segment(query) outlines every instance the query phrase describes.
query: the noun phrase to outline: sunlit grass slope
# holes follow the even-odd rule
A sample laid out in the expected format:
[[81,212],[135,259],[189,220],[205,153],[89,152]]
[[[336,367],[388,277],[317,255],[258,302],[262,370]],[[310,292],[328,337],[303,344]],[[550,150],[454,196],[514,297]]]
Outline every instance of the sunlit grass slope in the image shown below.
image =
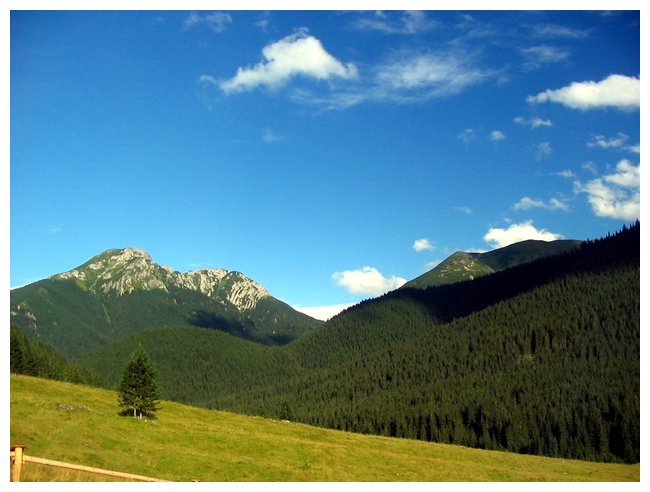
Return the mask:
[[[531,481],[640,481],[640,465],[604,464],[493,452],[417,441],[353,434],[290,423],[195,408],[165,401],[155,421],[120,416],[115,392],[24,376],[10,375],[10,444],[25,444],[27,455],[175,481]],[[37,465],[26,462],[22,480],[104,480],[104,478],[73,475],[49,475]]]

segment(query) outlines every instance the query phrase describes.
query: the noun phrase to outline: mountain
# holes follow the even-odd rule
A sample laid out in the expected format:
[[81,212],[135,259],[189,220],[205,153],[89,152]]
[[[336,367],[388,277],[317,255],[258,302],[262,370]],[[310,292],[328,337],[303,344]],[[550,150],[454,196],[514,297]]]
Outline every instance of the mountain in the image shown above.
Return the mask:
[[125,336],[86,355],[77,362],[112,383],[117,381],[132,349],[142,342],[158,369],[164,398],[203,407],[278,418],[289,415],[297,422],[348,431],[441,442],[479,448],[587,460],[637,463],[640,455],[640,224],[611,237],[581,243],[579,247],[470,280],[426,288],[402,288],[360,303],[285,346],[268,347],[220,332],[193,327],[151,329]]
[[[182,288],[168,277],[179,276],[170,269],[156,269],[136,251],[126,260],[122,249],[94,259],[71,272],[29,286],[29,298],[11,306],[14,320],[21,317],[36,326],[22,330],[41,339],[63,337],[78,366],[92,371],[111,386],[118,381],[129,355],[140,342],[149,353],[158,371],[164,399],[198,406],[252,415],[262,415],[347,431],[456,444],[470,447],[584,460],[636,463],[640,460],[640,223],[610,237],[581,243],[578,247],[506,268],[517,248],[504,249],[488,257],[495,272],[469,280],[423,288],[401,288],[362,302],[282,346],[263,345],[249,335],[257,323],[239,321],[245,309],[258,310],[270,297],[260,297],[255,307],[209,296],[195,288]],[[231,292],[225,276],[211,292]],[[233,299],[250,299],[241,288]],[[77,330],[56,330],[65,323]],[[103,336],[100,344],[92,337]]]
[[220,330],[241,338],[273,345],[287,343],[323,323],[297,311],[269,294],[267,289],[240,273],[223,269],[204,269],[183,273],[155,263],[147,252],[135,248],[108,250],[96,256],[77,268],[11,291],[11,322],[36,338],[51,345],[66,357],[74,357],[127,334],[154,327],[187,325]]
[[485,253],[467,252],[456,252],[426,273],[404,284],[401,288],[424,288],[432,286],[449,284],[465,280],[469,280],[552,255],[556,255],[579,247],[582,241],[574,240],[559,240],[553,241],[527,240]]

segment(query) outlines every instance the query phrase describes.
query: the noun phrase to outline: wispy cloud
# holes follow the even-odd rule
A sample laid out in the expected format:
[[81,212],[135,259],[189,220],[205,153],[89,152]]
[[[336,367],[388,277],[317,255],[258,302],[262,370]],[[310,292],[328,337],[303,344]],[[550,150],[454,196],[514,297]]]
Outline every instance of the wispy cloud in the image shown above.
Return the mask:
[[514,117],[514,122],[522,125],[529,126],[534,129],[544,126],[550,127],[552,124],[551,120],[546,120],[536,117],[534,117],[527,119],[523,117]]
[[538,161],[541,160],[546,157],[550,156],[552,154],[552,150],[550,142],[544,142],[535,146],[535,156]]
[[584,163],[581,166],[581,168],[588,171],[594,175],[598,174],[598,171],[596,166],[593,162],[589,161]]
[[459,16],[459,22],[455,23],[454,26],[458,31],[462,32],[461,38],[456,40],[456,42],[460,42],[468,40],[474,40],[484,38],[493,38],[499,35],[499,32],[497,28],[491,24],[480,21],[474,16],[462,12]]
[[636,166],[624,159],[617,164],[615,172],[589,181],[583,184],[577,180],[574,184],[574,192],[579,193],[585,193],[595,215],[613,219],[634,220],[640,217],[640,165]]
[[458,95],[470,87],[481,83],[494,75],[493,71],[480,69],[474,64],[473,57],[458,51],[428,52],[403,50],[393,53],[377,66],[368,68],[365,72],[365,76],[325,97],[316,95],[312,91],[302,90],[294,92],[294,100],[303,103],[322,106],[328,109],[343,109],[367,102],[399,104],[409,104],[420,103],[428,100]]
[[[476,49],[464,50],[458,47],[435,49],[396,49],[385,55],[381,61],[360,67],[354,63],[341,61],[328,52],[317,38],[308,34],[307,28],[300,28],[293,34],[262,48],[263,61],[252,66],[241,66],[232,78],[219,80],[210,74],[202,75],[199,81],[217,86],[224,94],[250,91],[260,87],[279,89],[300,78],[330,82],[325,86],[316,87],[295,83],[284,95],[289,97],[295,102],[327,109],[343,109],[369,102],[400,104],[411,104],[433,99],[457,95],[476,85],[483,83],[496,75],[496,70],[480,66],[479,60],[481,51]],[[402,15],[401,26],[404,31],[414,32],[431,25],[423,12],[407,12]],[[376,22],[386,22],[385,18],[378,14],[373,14]],[[190,26],[197,22],[193,16],[188,22]],[[396,14],[384,14],[393,19]]]
[[374,267],[366,266],[360,269],[336,272],[331,276],[338,286],[345,288],[349,293],[357,295],[365,295],[378,296],[395,289],[406,283],[405,279],[393,275],[386,277]]
[[467,144],[476,139],[476,134],[474,130],[470,128],[464,130],[456,137],[460,140]]
[[554,46],[542,45],[526,48],[522,48],[520,51],[525,59],[525,63],[524,68],[528,70],[534,70],[547,65],[567,61],[570,57],[570,53],[568,50],[559,48]]
[[202,16],[193,10],[183,22],[183,30],[187,30],[197,25],[205,25],[210,28],[214,33],[222,33],[232,21],[230,14],[219,12],[215,12]]
[[618,148],[637,154],[640,154],[640,144],[630,145],[625,145],[629,137],[624,134],[619,132],[615,137],[608,138],[602,135],[596,135],[592,136],[591,140],[586,143],[588,147],[605,149]]
[[277,134],[270,129],[269,128],[265,128],[262,132],[262,140],[267,143],[271,143],[280,141],[281,139]]
[[607,139],[604,135],[598,135],[592,136],[591,140],[587,144],[588,147],[596,147],[605,149],[615,147],[621,147],[627,141],[628,137],[627,135],[620,133],[616,137]]
[[556,198],[552,198],[546,202],[528,197],[524,197],[512,207],[517,211],[524,210],[528,210],[534,208],[541,208],[549,210],[561,210],[565,211],[569,208],[566,203]]
[[505,140],[506,136],[500,131],[496,130],[491,132],[489,137],[491,141],[496,142],[503,140]]
[[570,170],[566,169],[566,170],[559,171],[551,174],[554,175],[559,176],[565,178],[575,178],[576,176],[574,172]]
[[269,11],[265,11],[261,13],[261,14],[258,21],[254,23],[256,26],[261,28],[263,32],[267,32],[270,22],[270,13]]
[[307,34],[307,29],[300,29],[295,33],[284,38],[263,48],[262,53],[265,60],[252,67],[239,68],[235,76],[218,84],[226,94],[249,91],[261,86],[265,86],[274,89],[280,88],[293,78],[299,76],[320,80],[327,80],[333,78],[341,78],[348,79],[357,77],[357,69],[353,63],[344,64],[327,52],[320,41],[316,38]]
[[620,75],[611,75],[599,82],[590,81],[580,82],[574,82],[568,86],[554,90],[549,89],[534,96],[528,96],[527,102],[534,104],[548,102],[560,103],[569,108],[574,109],[586,110],[611,107],[622,110],[630,111],[640,108],[640,82],[639,78]]
[[419,252],[429,250],[434,250],[434,247],[430,240],[426,238],[422,238],[414,241],[413,248],[415,251]]
[[588,29],[580,29],[572,28],[556,24],[535,24],[531,29],[533,36],[540,38],[555,39],[559,38],[570,39],[584,39],[589,37],[592,31]]
[[456,50],[433,52],[417,52],[401,50],[394,53],[382,64],[378,67],[375,78],[375,96],[382,99],[406,102],[458,94],[470,87],[483,82],[488,78],[494,75],[492,71],[480,68],[476,65],[474,57],[465,52]]
[[483,240],[495,248],[501,248],[517,242],[531,239],[549,241],[560,239],[564,236],[541,229],[537,229],[533,224],[532,219],[521,223],[511,224],[507,229],[499,228],[491,228],[483,238]]
[[432,19],[424,11],[412,11],[398,12],[376,11],[364,15],[351,23],[352,29],[378,31],[387,34],[416,34],[433,28],[437,26],[438,22]]

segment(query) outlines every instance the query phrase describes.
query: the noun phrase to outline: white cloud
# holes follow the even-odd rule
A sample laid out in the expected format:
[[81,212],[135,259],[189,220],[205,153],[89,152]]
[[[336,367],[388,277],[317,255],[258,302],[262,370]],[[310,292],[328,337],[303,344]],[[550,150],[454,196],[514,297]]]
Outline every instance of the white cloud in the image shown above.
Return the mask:
[[336,305],[322,306],[311,307],[291,306],[296,310],[314,318],[319,320],[326,321],[346,309],[352,306],[354,304],[334,304]]
[[533,27],[534,36],[546,38],[557,38],[580,39],[588,37],[590,33],[590,30],[584,30],[569,28],[564,26],[553,24],[540,24]]
[[635,166],[625,159],[619,162],[616,167],[617,173],[606,175],[603,179],[608,182],[619,186],[631,188],[640,188],[640,166]]
[[459,211],[468,215],[471,215],[473,212],[471,208],[469,207],[461,206],[457,206],[453,208],[458,211]]
[[198,24],[205,24],[216,33],[223,32],[232,21],[231,15],[225,13],[217,12],[203,16],[200,16],[197,12],[193,11],[189,15],[183,22],[183,30],[187,30],[192,27]]
[[516,117],[514,120],[516,123],[529,126],[533,129],[543,126],[552,126],[552,122],[549,120],[544,120],[540,118],[536,117],[530,118],[531,119],[526,119],[522,117]]
[[209,75],[203,75],[199,78],[199,82],[207,84],[211,84],[218,85],[218,81],[213,77]]
[[628,136],[622,133],[618,133],[616,137],[607,139],[604,135],[598,135],[592,136],[592,139],[587,144],[588,147],[597,147],[605,149],[610,148],[622,147],[627,140]]
[[270,11],[266,11],[261,13],[259,21],[255,22],[256,26],[261,28],[263,32],[267,33],[267,29],[270,23]]
[[267,143],[271,143],[281,141],[280,137],[276,134],[270,129],[269,128],[265,128],[262,132],[262,140]]
[[540,230],[534,227],[532,219],[523,223],[511,224],[507,229],[491,228],[483,238],[483,240],[495,248],[501,248],[517,242],[531,239],[549,241],[560,239],[564,236],[549,232],[545,230]]
[[551,174],[558,176],[565,178],[575,178],[576,176],[574,172],[570,170],[566,169],[568,170],[564,170],[557,172]]
[[568,51],[559,49],[559,48],[551,46],[541,45],[543,46],[536,46],[520,50],[526,59],[525,68],[529,70],[539,69],[542,66],[567,60],[571,54]]
[[615,137],[607,138],[602,135],[598,135],[592,136],[592,138],[587,144],[588,147],[596,147],[604,149],[619,148],[635,154],[640,154],[640,144],[629,145],[625,145],[629,137],[624,134],[619,132]]
[[360,295],[367,295],[378,296],[395,289],[406,283],[405,279],[391,275],[390,277],[386,277],[373,267],[366,266],[361,269],[339,272],[335,272],[332,276],[338,286],[343,287],[351,294]]
[[541,160],[542,158],[550,156],[552,153],[552,149],[550,143],[551,142],[544,142],[536,146],[536,150],[535,152],[536,158],[537,160]]
[[458,50],[453,50],[434,52],[424,52],[405,49],[394,51],[380,64],[367,70],[365,77],[360,77],[355,84],[350,84],[325,97],[306,90],[295,91],[292,95],[297,102],[323,106],[329,109],[343,109],[366,102],[405,104],[419,103],[427,100],[456,95],[470,87],[482,83],[494,73],[477,67],[473,56]]
[[406,11],[400,14],[393,12],[376,11],[369,16],[359,19],[352,23],[353,28],[363,30],[373,30],[382,32],[388,34],[415,34],[435,27],[438,23],[427,17],[426,13],[421,11]]
[[429,240],[430,239],[423,238],[415,240],[413,246],[412,246],[415,251],[419,252],[427,250],[434,250],[434,247]]
[[425,97],[440,97],[459,93],[468,87],[483,81],[492,74],[474,66],[472,57],[464,53],[455,51],[432,53],[425,53],[398,51],[385,63],[379,67],[376,77],[377,86],[384,98],[408,100],[414,97],[408,93],[415,90],[417,98]]
[[490,135],[490,140],[497,142],[505,139],[506,138],[504,134],[500,131],[496,130],[497,131],[492,131]]
[[457,138],[461,140],[466,144],[467,144],[476,138],[476,135],[474,130],[470,128],[468,128],[461,132],[457,137]]
[[[241,92],[264,86],[274,89],[280,88],[296,75],[322,80],[339,79],[340,84],[327,86],[331,89],[327,94],[306,87],[294,88],[287,94],[297,103],[319,106],[329,110],[344,109],[367,102],[410,104],[458,94],[470,87],[481,83],[494,75],[496,71],[480,68],[476,62],[476,56],[458,49],[447,49],[434,52],[408,49],[393,50],[381,63],[367,67],[361,75],[353,63],[344,64],[326,52],[320,42],[312,36],[308,36],[305,28],[296,33],[266,47],[262,51],[265,60],[252,67],[240,67],[235,76],[217,84],[226,93]],[[210,75],[201,77],[202,82],[214,82]]]
[[596,166],[593,162],[589,161],[582,164],[581,168],[586,170],[595,175],[598,173]]
[[573,186],[576,193],[585,193],[594,213],[598,216],[615,219],[634,220],[640,217],[640,165],[636,166],[624,159],[617,164],[615,173],[591,180],[584,185],[576,181]]
[[568,205],[560,200],[556,198],[552,198],[547,202],[540,200],[533,199],[529,197],[523,197],[519,202],[514,205],[514,210],[528,210],[534,208],[543,208],[549,210],[568,210]]
[[532,103],[554,102],[562,104],[572,109],[588,110],[590,109],[612,107],[623,110],[632,110],[640,108],[640,82],[638,78],[621,75],[611,75],[599,82],[590,81],[580,82],[574,82],[568,86],[555,90],[549,90],[527,98],[527,102]]
[[335,77],[347,79],[357,77],[357,68],[352,64],[345,65],[328,53],[317,38],[307,35],[307,30],[303,29],[263,48],[262,53],[265,60],[252,67],[238,68],[236,76],[219,84],[220,88],[227,93],[246,91],[254,89],[259,86],[267,86],[271,88],[278,88],[284,85],[292,78],[296,76],[303,76],[320,80],[325,80]]

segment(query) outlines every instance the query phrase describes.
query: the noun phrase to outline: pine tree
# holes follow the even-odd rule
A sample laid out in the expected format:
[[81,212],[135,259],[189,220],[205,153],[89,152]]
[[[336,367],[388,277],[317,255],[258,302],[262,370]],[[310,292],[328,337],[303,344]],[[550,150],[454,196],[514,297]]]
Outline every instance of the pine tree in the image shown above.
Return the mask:
[[22,373],[24,368],[24,357],[20,339],[17,333],[17,328],[11,325],[10,344],[10,371],[13,373]]
[[126,366],[120,383],[118,387],[118,402],[125,412],[133,412],[133,416],[141,418],[143,415],[151,418],[155,418],[155,413],[158,409],[161,395],[157,380],[157,374],[148,354],[140,344],[133,353],[130,360]]

